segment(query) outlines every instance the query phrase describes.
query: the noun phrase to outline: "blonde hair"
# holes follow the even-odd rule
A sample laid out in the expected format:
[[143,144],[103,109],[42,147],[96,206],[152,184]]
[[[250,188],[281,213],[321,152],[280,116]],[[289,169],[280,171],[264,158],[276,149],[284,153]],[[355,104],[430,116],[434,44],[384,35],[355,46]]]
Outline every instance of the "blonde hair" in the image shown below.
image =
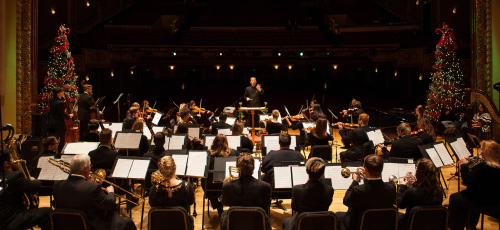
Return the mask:
[[324,160],[320,158],[316,157],[311,157],[313,158],[308,159],[305,166],[306,166],[306,171],[309,176],[310,180],[311,179],[319,180],[324,173],[325,168],[326,164]]
[[272,113],[272,117],[278,119],[280,115],[279,111],[277,110],[273,110]]
[[170,186],[170,179],[175,176],[176,169],[176,165],[174,159],[170,156],[163,156],[158,163],[158,167],[160,172],[163,176],[165,178],[166,188],[167,186],[168,197],[171,198],[172,196],[172,192]]
[[495,168],[500,168],[500,148],[499,144],[492,140],[485,140],[480,143],[482,151],[482,154],[483,158],[488,165]]
[[144,127],[144,123],[141,121],[136,121],[133,123],[132,130],[138,130],[142,131]]
[[359,115],[358,120],[361,120],[362,121],[364,125],[368,125],[369,121],[369,115],[365,113],[363,113]]

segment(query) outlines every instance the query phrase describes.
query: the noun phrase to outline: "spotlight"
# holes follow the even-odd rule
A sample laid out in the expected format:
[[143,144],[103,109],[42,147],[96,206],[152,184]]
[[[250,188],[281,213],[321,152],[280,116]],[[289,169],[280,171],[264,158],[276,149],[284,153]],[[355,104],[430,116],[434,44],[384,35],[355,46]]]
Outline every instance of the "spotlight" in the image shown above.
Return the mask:
[[54,16],[55,12],[55,9],[51,9],[51,12]]
[[173,65],[169,67],[171,68],[169,69],[174,70],[174,66]]
[[291,70],[293,66],[292,65],[288,65],[289,70]]
[[336,71],[338,67],[339,66],[335,64],[334,66],[333,64],[333,67]]
[[277,71],[279,67],[279,65],[274,65],[274,67]]

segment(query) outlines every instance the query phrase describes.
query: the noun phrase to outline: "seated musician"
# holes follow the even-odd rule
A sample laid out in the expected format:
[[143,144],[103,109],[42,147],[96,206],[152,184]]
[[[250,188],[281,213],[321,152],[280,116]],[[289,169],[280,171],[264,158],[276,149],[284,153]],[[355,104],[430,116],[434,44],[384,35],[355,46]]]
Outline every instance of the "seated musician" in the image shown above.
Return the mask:
[[211,126],[211,134],[214,135],[218,134],[218,129],[229,129],[233,127],[231,125],[226,123],[227,117],[227,113],[223,112],[222,111],[219,115],[219,120],[218,122],[214,122]]
[[417,122],[422,118],[427,116],[424,114],[425,110],[424,106],[420,105],[418,105],[417,107],[416,105],[415,111],[415,115]]
[[298,161],[302,162],[305,160],[304,156],[297,151],[290,149],[291,139],[290,135],[286,133],[280,133],[279,140],[280,150],[275,150],[271,151],[267,154],[263,160],[261,169],[264,174],[263,180],[270,183],[274,172],[273,165],[277,163],[280,163],[284,161]]
[[299,214],[305,212],[328,211],[334,195],[334,189],[330,186],[322,183],[320,179],[324,174],[326,163],[322,158],[312,157],[306,163],[306,171],[309,177],[309,178],[306,184],[301,184],[293,186],[292,191],[292,199],[291,203],[292,209],[296,211],[292,217],[284,218],[282,222],[283,229],[288,230],[292,230],[296,229],[296,222]]
[[25,178],[21,172],[17,171],[12,171],[14,164],[16,164],[11,156],[10,150],[4,149],[0,154],[1,163],[0,166],[0,178],[5,178],[6,184],[6,188],[4,187],[4,183],[0,181],[0,187],[5,188],[0,198],[0,227],[7,230],[28,229],[38,225],[42,230],[46,230],[50,229],[50,225],[49,216],[51,212],[51,208],[46,207],[42,208],[27,208],[23,201],[23,197],[25,193],[29,196],[29,194],[35,194],[41,189],[42,185],[41,181],[30,178]]
[[70,169],[71,173],[67,180],[55,181],[53,191],[56,208],[64,208],[77,209],[86,213],[91,227],[96,230],[103,229],[112,229],[116,230],[121,229],[136,229],[135,225],[131,219],[127,217],[122,217],[115,211],[116,201],[114,190],[112,186],[107,187],[104,191],[99,183],[89,181],[91,169],[90,156],[83,154],[78,154],[70,161]]
[[341,113],[348,121],[349,122],[354,122],[358,120],[359,120],[359,115],[365,113],[363,109],[362,108],[361,102],[353,98],[350,104],[350,109],[355,111],[353,112],[351,112],[347,110],[342,111]]
[[190,110],[190,115],[193,121],[193,124],[198,124],[199,122],[198,123],[199,118],[198,114],[194,113],[193,111],[197,109],[196,104],[196,102],[192,100],[188,103],[188,107]]
[[185,108],[180,109],[179,116],[180,119],[178,120],[177,125],[179,125],[181,123],[187,123],[191,124],[195,123],[192,121],[194,121],[190,114],[191,112],[189,108],[185,107]]
[[[485,137],[482,133],[490,132],[490,129],[492,117],[491,116],[486,109],[486,108],[481,102],[478,106],[478,112],[473,116],[472,121],[472,127],[474,131],[473,135],[474,134],[480,138],[481,139],[486,139],[483,137]],[[467,122],[464,122],[464,123],[461,128],[463,134],[464,140],[468,140],[467,132],[468,132],[467,126],[468,128]]]
[[314,104],[313,109],[311,115],[311,120],[315,122],[320,118],[326,119],[327,118],[325,114],[322,111],[320,104],[316,104],[318,103]]
[[343,130],[343,126],[339,124],[339,129],[340,129],[339,133],[345,146],[349,146],[352,142],[352,146],[346,151],[340,153],[341,162],[357,161],[361,161],[362,156],[363,152],[363,145],[369,141],[367,134],[366,133],[371,130],[368,125],[369,123],[369,114],[364,113],[360,115],[359,114],[358,123],[360,127],[352,130],[348,134],[345,132],[340,132]]
[[422,155],[418,147],[423,142],[419,138],[415,138],[411,136],[411,126],[407,123],[402,123],[397,127],[397,131],[399,139],[393,141],[392,146],[389,152],[386,147],[381,148],[385,156],[389,157],[408,158],[412,158],[415,162],[422,157]]
[[106,129],[102,130],[99,136],[100,145],[96,150],[90,151],[88,155],[90,156],[92,165],[92,169],[99,169],[112,170],[115,160],[119,153],[113,149],[112,144],[112,130],[106,128]]
[[443,201],[443,191],[440,186],[436,167],[430,159],[422,158],[416,162],[416,176],[415,174],[416,181],[412,183],[412,181],[407,178],[403,178],[399,180],[399,189],[397,201],[398,208],[407,210],[405,215],[400,214],[399,219],[399,229],[405,229],[408,218],[413,207],[418,206],[441,205]]
[[[214,166],[215,158],[218,157],[239,156],[236,150],[229,148],[228,143],[227,137],[223,134],[218,134],[214,139],[213,143],[211,145],[209,150],[210,152],[210,159],[209,170],[213,170]],[[217,209],[219,216],[221,216],[223,209],[223,205],[219,202],[218,197],[219,196],[214,196],[212,197],[208,197],[208,200],[209,199],[213,209]]]
[[459,162],[461,167],[460,171],[463,180],[463,184],[468,187],[463,191],[450,195],[449,208],[449,226],[451,230],[456,230],[466,228],[471,229],[466,225],[469,214],[469,222],[472,229],[477,225],[479,218],[480,212],[490,216],[497,217],[500,215],[499,211],[500,203],[500,183],[498,183],[500,176],[500,145],[491,139],[480,143],[481,146],[480,151],[482,155],[483,162],[476,161],[476,162],[469,161],[462,157]]
[[176,134],[182,134],[186,136],[184,145],[187,150],[202,150],[203,148],[203,140],[201,140],[196,137],[190,137],[189,134],[189,129],[188,124],[184,122],[179,124],[175,133]]
[[[149,151],[149,143],[147,137],[144,135],[142,135],[139,147],[139,156],[141,156]],[[134,122],[132,127],[131,130],[132,130],[143,133],[144,126],[144,122],[139,120]]]
[[337,217],[340,222],[341,229],[350,230],[356,229],[360,220],[361,214],[365,209],[384,208],[388,208],[393,207],[396,197],[396,185],[392,182],[383,182],[381,176],[384,164],[382,157],[372,154],[364,158],[364,168],[357,168],[363,172],[365,179],[363,185],[359,185],[360,177],[358,173],[352,174],[353,181],[352,183],[346,192],[342,203],[348,207],[348,212],[336,212]]
[[[160,184],[152,186],[150,190],[149,201],[151,207],[160,208],[179,206],[185,209],[188,214],[190,213],[190,205],[194,204],[195,194],[194,189],[192,184],[184,180],[177,179],[175,174],[176,170],[176,165],[174,159],[170,156],[164,156],[159,160],[158,165],[159,170],[164,179]],[[194,229],[194,222],[193,218],[190,214],[188,220],[188,229]],[[168,225],[165,226],[167,229]]]
[[300,134],[299,141],[299,145],[305,145],[306,139],[306,132],[304,131],[304,127],[303,123],[305,122],[309,122],[310,113],[309,110],[305,109],[304,108],[301,112],[302,117],[297,123],[293,124],[290,121],[288,117],[284,118],[288,121],[287,122],[292,129],[293,130],[299,130]]
[[327,124],[327,120],[323,118],[319,118],[316,122],[316,126],[312,131],[308,132],[307,136],[308,144],[312,146],[319,145],[329,145],[329,141],[333,141],[333,136],[327,133],[327,128],[328,128]]
[[[57,153],[57,148],[58,150],[59,143],[56,137],[54,136],[48,136],[42,140],[42,143],[44,151],[38,155],[33,158],[32,161],[31,167],[32,169],[36,169],[38,165],[39,158],[41,157],[45,157],[52,156],[57,159],[60,158],[61,153]],[[38,177],[38,173],[35,173],[34,177]]]
[[[248,153],[242,153],[237,159],[236,166],[240,171],[239,177],[237,180],[224,183],[222,189],[222,196],[220,197],[221,203],[227,206],[261,207],[267,214],[266,217],[267,229],[271,229],[271,223],[269,219],[269,213],[268,213],[271,201],[271,189],[269,184],[252,177],[255,165],[254,157]],[[226,222],[227,215],[227,211],[224,211],[221,217],[222,229],[226,229],[224,226]]]
[[150,151],[142,156],[145,157],[151,157],[150,167],[148,168],[153,169],[157,169],[158,165],[158,163],[162,157],[166,156],[167,155],[167,151],[165,150],[164,145],[166,141],[165,134],[162,132],[157,132],[153,137],[153,141],[155,145],[155,146],[154,150]]
[[245,149],[245,148],[252,152],[253,148],[253,143],[252,141],[247,135],[243,134],[244,128],[244,126],[242,122],[236,121],[233,126],[232,129],[232,135],[237,135],[241,136],[241,138],[240,145],[241,149]]
[[435,142],[436,138],[435,130],[430,120],[427,116],[425,116],[423,117],[417,121],[417,126],[419,130],[423,130],[424,131],[420,132],[418,137],[422,142],[422,144],[430,144]]
[[286,129],[286,128],[283,124],[278,121],[280,114],[278,110],[273,110],[272,115],[272,120],[270,120],[264,123],[265,125],[266,130],[268,134],[278,134],[282,132],[280,131],[285,131]]
[[153,119],[150,115],[148,115],[152,110],[153,109],[149,107],[149,101],[145,100],[142,103],[142,107],[140,108],[140,112],[143,113],[141,117],[142,117],[150,121]]
[[99,134],[98,130],[100,125],[98,120],[92,119],[88,124],[89,132],[83,139],[83,141],[88,142],[99,142]]
[[121,129],[125,130],[132,129],[132,127],[135,121],[139,120],[139,109],[135,107],[131,107],[129,111],[129,113],[126,117],[123,122],[123,128]]

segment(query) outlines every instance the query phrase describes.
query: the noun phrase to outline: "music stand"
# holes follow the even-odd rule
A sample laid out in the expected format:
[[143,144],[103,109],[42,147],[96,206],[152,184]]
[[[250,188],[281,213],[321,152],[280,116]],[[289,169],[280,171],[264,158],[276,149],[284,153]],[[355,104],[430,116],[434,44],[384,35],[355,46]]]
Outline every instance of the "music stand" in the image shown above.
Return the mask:
[[142,132],[131,132],[117,131],[119,132],[115,132],[114,145],[116,149],[125,149],[127,154],[128,157],[129,155],[129,150],[138,150],[141,140],[142,136]]
[[[255,111],[262,111],[263,113],[267,113],[268,110],[267,107],[240,107],[238,110],[239,114],[240,113],[243,111],[250,111],[252,116],[252,130],[251,128],[252,136],[252,141],[254,145],[255,143],[255,121],[254,119],[255,115]],[[240,120],[241,122],[241,117]]]

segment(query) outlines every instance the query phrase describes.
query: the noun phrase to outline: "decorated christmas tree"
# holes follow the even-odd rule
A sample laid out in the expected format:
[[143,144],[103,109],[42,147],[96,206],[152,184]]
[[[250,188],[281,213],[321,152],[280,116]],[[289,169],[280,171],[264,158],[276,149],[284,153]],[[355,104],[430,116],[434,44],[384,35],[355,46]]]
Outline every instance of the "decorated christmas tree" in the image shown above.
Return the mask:
[[47,74],[44,80],[44,86],[37,98],[39,103],[39,112],[45,113],[49,111],[49,107],[48,102],[53,96],[52,90],[56,87],[62,87],[68,95],[68,99],[71,104],[75,104],[78,94],[76,83],[78,76],[74,72],[75,65],[74,60],[69,51],[69,43],[67,39],[67,35],[69,32],[69,28],[65,28],[65,26],[61,25],[58,30],[58,34],[53,45],[49,51],[52,55],[49,59]]
[[441,114],[450,111],[464,107],[465,94],[463,90],[460,86],[463,80],[463,75],[460,69],[459,61],[456,55],[456,50],[459,48],[454,40],[455,39],[453,29],[444,24],[442,28],[436,29],[436,33],[441,34],[441,38],[436,46],[435,56],[436,60],[435,64],[433,66],[434,71],[432,74],[427,97],[426,110],[425,112],[431,120],[438,121]]

